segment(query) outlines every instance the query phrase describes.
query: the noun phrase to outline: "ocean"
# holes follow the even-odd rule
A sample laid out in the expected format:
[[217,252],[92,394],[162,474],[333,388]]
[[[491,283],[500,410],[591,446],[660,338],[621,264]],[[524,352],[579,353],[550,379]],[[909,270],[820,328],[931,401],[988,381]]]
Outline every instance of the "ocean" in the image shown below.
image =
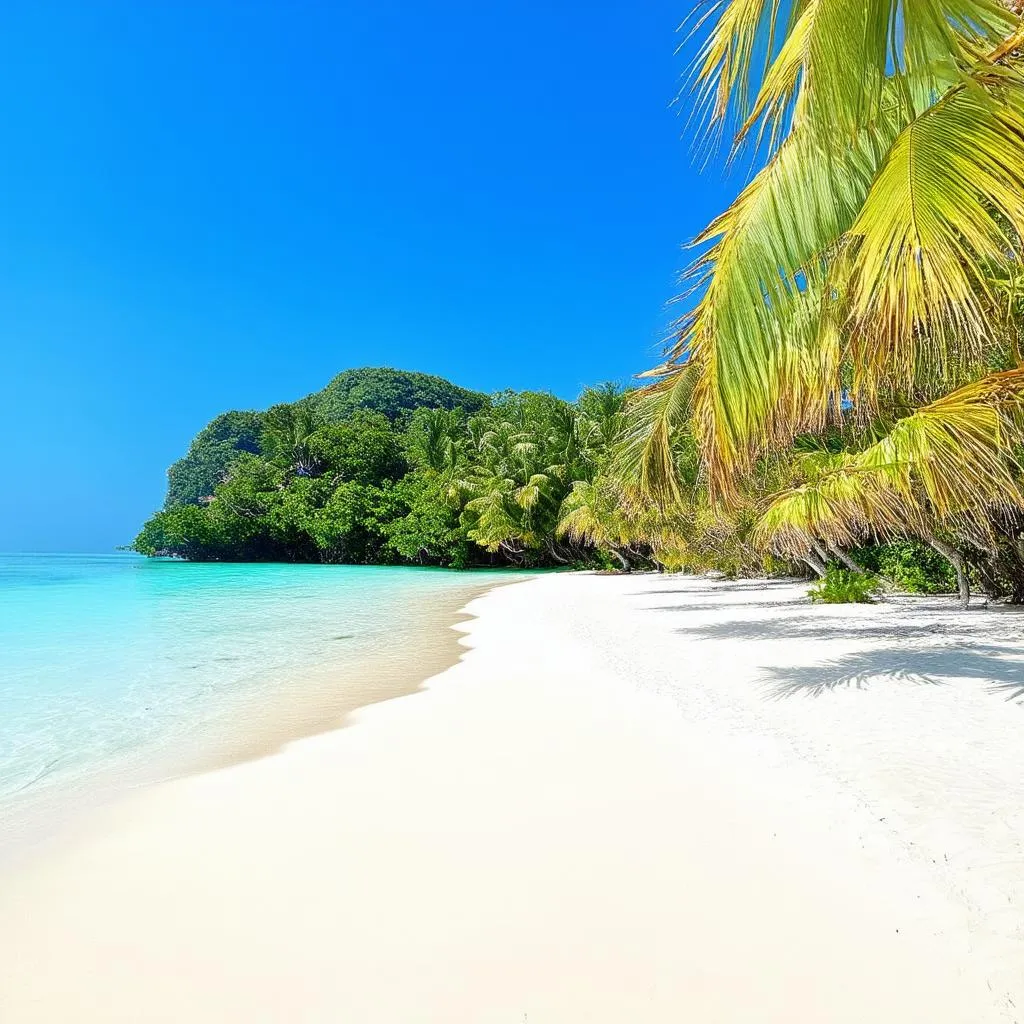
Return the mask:
[[468,573],[418,568],[264,564],[189,563],[128,555],[16,555],[0,555],[0,832],[24,809],[81,800],[129,781],[168,774],[185,748],[197,759],[229,736],[239,736],[258,711],[294,703],[308,706],[297,731],[308,731],[320,704],[327,728],[332,709],[347,707],[337,692],[350,685],[359,666],[381,666],[372,659],[383,652],[429,665],[443,646],[451,657],[452,632],[442,629],[439,614],[451,621],[460,604],[509,573]]

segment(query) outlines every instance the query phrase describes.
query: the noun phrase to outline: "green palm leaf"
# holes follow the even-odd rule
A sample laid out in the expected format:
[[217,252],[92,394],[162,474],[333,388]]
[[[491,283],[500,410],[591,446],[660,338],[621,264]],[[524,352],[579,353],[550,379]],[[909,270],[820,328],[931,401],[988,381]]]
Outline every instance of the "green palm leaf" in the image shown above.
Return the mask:
[[952,357],[977,361],[997,324],[997,304],[987,281],[986,266],[1020,260],[1024,233],[1024,88],[1014,82],[1000,84],[997,97],[974,82],[955,90],[916,119],[898,136],[849,234],[848,304],[853,324],[853,354],[856,388],[870,396],[883,373],[909,387],[925,359],[933,376],[942,373]]

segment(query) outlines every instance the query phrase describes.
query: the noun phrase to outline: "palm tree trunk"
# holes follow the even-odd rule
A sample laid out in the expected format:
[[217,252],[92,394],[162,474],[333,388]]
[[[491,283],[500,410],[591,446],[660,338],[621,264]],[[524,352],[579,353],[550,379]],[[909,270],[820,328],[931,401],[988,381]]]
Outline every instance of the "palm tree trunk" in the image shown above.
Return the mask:
[[826,571],[829,559],[829,555],[817,540],[811,540],[812,549]]
[[826,566],[813,551],[810,551],[803,556],[803,560],[819,578],[824,578],[826,574]]
[[609,547],[609,552],[620,564],[621,568],[624,573],[631,573],[631,565],[629,561],[621,551],[614,547]]
[[521,565],[523,561],[523,552],[514,543],[504,540],[499,543],[499,548],[513,565]]
[[562,564],[568,564],[568,559],[561,554],[560,547],[549,538],[545,540],[545,545],[549,553],[553,559]]
[[832,554],[850,570],[859,573],[865,573],[866,570],[854,559],[837,544],[829,543],[828,547]]
[[961,608],[965,609],[969,607],[970,599],[970,586],[963,557],[954,548],[932,535],[928,535],[926,539],[930,546],[945,558],[952,566],[956,575]]

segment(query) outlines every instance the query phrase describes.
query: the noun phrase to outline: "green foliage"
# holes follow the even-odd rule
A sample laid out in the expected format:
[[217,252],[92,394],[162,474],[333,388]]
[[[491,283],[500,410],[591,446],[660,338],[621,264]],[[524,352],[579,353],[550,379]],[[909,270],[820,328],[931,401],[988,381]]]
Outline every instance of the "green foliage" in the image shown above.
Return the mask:
[[367,485],[352,481],[342,481],[333,491],[325,504],[309,513],[305,527],[315,546],[321,560],[334,562],[367,563],[389,562],[393,560],[387,553],[384,527],[391,517],[394,506],[388,486]]
[[240,452],[264,453],[280,464],[290,463],[297,469],[308,469],[305,441],[321,427],[349,419],[359,411],[376,412],[393,422],[403,420],[419,409],[459,409],[475,413],[487,404],[487,396],[457,386],[439,377],[384,368],[363,368],[342,372],[324,389],[296,403],[280,403],[264,413],[231,411],[217,417],[195,437],[186,456],[174,463],[168,471],[168,489],[165,508],[184,503],[194,503],[211,496]]
[[358,410],[347,420],[322,426],[309,436],[306,445],[311,460],[307,475],[330,475],[337,479],[367,484],[399,480],[408,469],[404,452],[406,439],[383,414]]
[[614,435],[613,418],[621,404],[621,396],[604,404],[587,391],[576,406],[545,393],[506,393],[496,396],[489,410],[468,420],[464,463],[455,473],[457,489],[467,497],[461,517],[469,539],[481,547],[518,565],[578,561],[582,552],[556,542],[556,533],[561,505],[578,481],[592,481],[609,453],[609,438]]
[[240,452],[259,453],[264,414],[256,412],[228,412],[217,417],[197,435],[191,444],[187,455],[173,464],[168,471],[168,488],[165,507],[169,508],[182,503],[196,503],[202,498],[213,494],[214,489]]
[[284,403],[273,406],[264,414],[260,449],[267,459],[277,465],[303,473],[312,468],[313,460],[308,448],[308,440],[324,422],[308,401],[291,404]]
[[389,368],[359,368],[345,371],[336,376],[322,391],[310,396],[309,400],[319,417],[328,422],[346,419],[359,409],[379,412],[394,420],[419,408],[463,409],[473,413],[486,405],[486,395],[459,387],[440,377],[416,372],[399,371]]
[[[489,400],[434,377],[365,369],[340,375],[324,392],[297,403],[276,405],[252,421],[247,441],[253,450],[235,450],[219,464],[208,490],[194,494],[195,505],[172,501],[143,527],[134,545],[142,553],[219,560],[290,560],[368,563],[402,561],[455,566],[509,563],[517,565],[575,564],[592,561],[602,539],[597,533],[568,539],[556,535],[560,509],[575,485],[591,482],[608,456],[622,421],[622,393],[610,385],[588,391],[574,404],[544,393],[503,393]],[[227,414],[204,431],[194,445],[235,443],[225,429],[241,414]],[[440,404],[413,408],[417,400]]]
[[387,547],[397,555],[407,561],[433,563],[462,568],[470,564],[474,557],[471,543],[460,517],[460,505],[443,478],[431,472],[417,472],[409,474],[397,483],[392,493],[398,511],[402,512],[383,526]]
[[951,564],[930,546],[914,541],[901,541],[857,549],[853,556],[859,564],[890,581],[898,590],[910,593],[927,594],[949,593],[957,591],[956,577]]
[[825,576],[809,589],[809,595],[813,602],[831,604],[854,603],[873,603],[880,589],[879,581],[870,574],[830,567]]
[[134,550],[148,556],[173,553],[185,558],[200,558],[207,552],[217,547],[217,542],[215,525],[207,515],[204,509],[196,505],[185,504],[173,506],[157,513],[146,522],[133,544]]
[[414,410],[406,436],[407,457],[416,466],[439,473],[453,469],[460,463],[465,453],[466,429],[466,416],[461,408],[451,410],[432,408]]

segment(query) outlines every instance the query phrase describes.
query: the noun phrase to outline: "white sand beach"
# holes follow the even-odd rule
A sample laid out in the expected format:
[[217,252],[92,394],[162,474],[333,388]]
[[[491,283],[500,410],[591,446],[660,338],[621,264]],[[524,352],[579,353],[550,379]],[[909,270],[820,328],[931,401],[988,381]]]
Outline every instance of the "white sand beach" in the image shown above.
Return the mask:
[[420,692],[356,711],[346,728],[301,740],[267,757],[147,788],[108,808],[0,878],[0,1022],[357,1022],[361,1024],[579,1024],[909,1022],[976,1024],[1024,1020],[1024,618],[1008,608],[959,613],[948,601],[900,599],[875,606],[812,607],[801,584],[760,581],[720,582],[683,576],[558,574],[498,588],[471,603],[462,661],[429,680]]

